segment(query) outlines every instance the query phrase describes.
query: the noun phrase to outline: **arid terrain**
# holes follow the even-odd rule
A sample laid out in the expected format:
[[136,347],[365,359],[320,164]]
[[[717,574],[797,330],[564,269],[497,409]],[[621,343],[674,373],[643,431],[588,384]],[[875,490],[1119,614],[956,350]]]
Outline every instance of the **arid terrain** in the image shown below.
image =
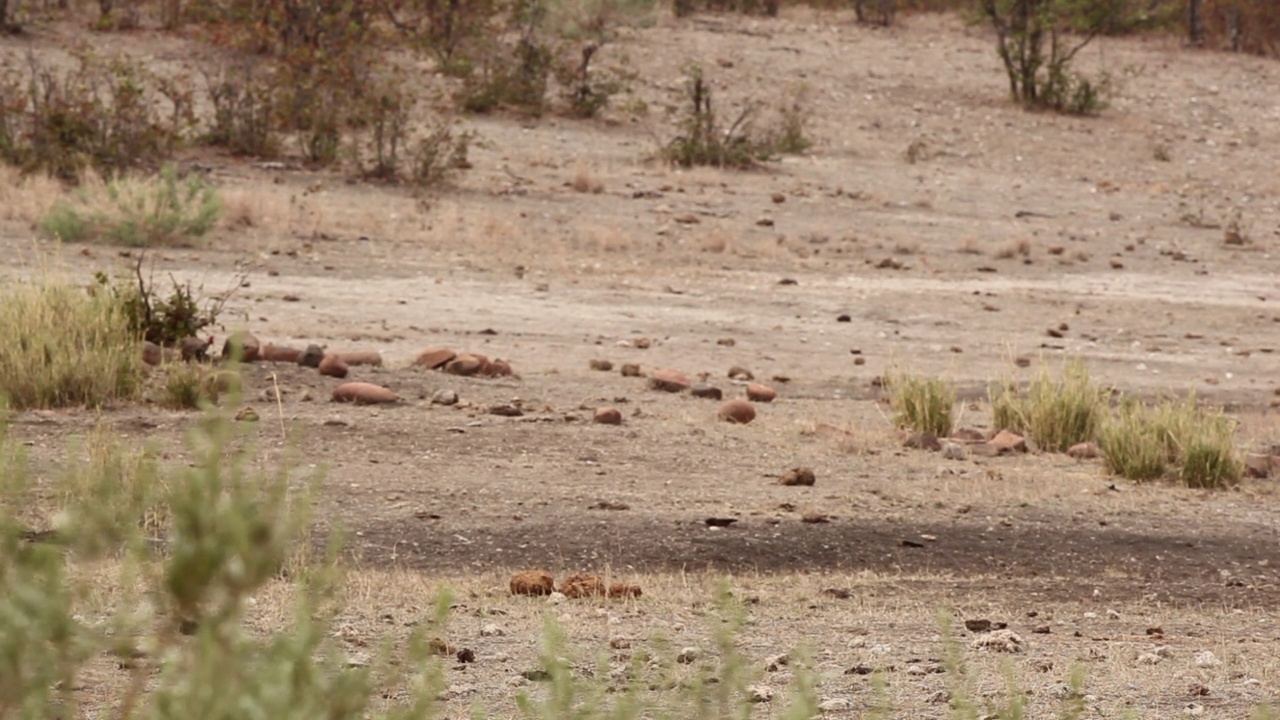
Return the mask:
[[[1028,717],[1049,717],[1074,663],[1088,671],[1086,717],[1242,717],[1280,693],[1280,497],[1273,477],[1214,492],[1110,478],[1099,462],[1043,453],[955,460],[902,446],[876,378],[895,370],[953,379],[962,390],[961,426],[991,430],[986,387],[1005,378],[1024,381],[1078,356],[1098,382],[1143,397],[1192,392],[1238,417],[1241,449],[1266,451],[1280,442],[1280,63],[1185,49],[1169,38],[1103,39],[1080,54],[1082,69],[1112,72],[1117,95],[1097,119],[1027,113],[1006,101],[1007,82],[987,31],[949,16],[907,16],[889,30],[857,25],[850,14],[790,9],[777,19],[710,15],[627,31],[601,51],[602,62],[634,72],[631,90],[600,120],[463,118],[478,134],[469,169],[451,187],[419,198],[407,189],[347,183],[342,176],[200,154],[227,203],[225,224],[199,248],[151,252],[145,266],[216,292],[236,285],[219,336],[246,327],[265,342],[381,351],[383,368],[353,367],[351,377],[392,388],[403,401],[375,408],[328,402],[335,381],[295,365],[250,365],[243,402],[260,416],[248,433],[263,468],[294,458],[299,485],[318,473],[317,538],[342,529],[357,577],[341,639],[356,655],[421,612],[442,583],[462,589],[450,641],[475,649],[478,661],[449,671],[449,718],[478,705],[512,717],[512,690],[535,656],[545,600],[507,596],[509,571],[592,572],[641,583],[645,596],[629,601],[571,601],[551,608],[585,656],[661,634],[676,647],[704,645],[714,578],[725,575],[750,612],[745,651],[758,660],[805,644],[813,650],[823,700],[848,699],[851,718],[874,702],[869,679],[851,668],[885,669],[896,717],[947,717],[944,675],[912,670],[941,656],[938,611],[1008,623],[1029,645],[1022,654],[975,653],[985,694],[1000,692],[1004,659],[1032,700]],[[726,109],[755,98],[773,106],[802,87],[813,149],[751,171],[676,170],[654,160],[690,62],[701,63]],[[130,271],[133,259],[108,246],[56,247],[35,237],[31,225],[49,199],[31,186],[0,189],[0,241],[8,277]],[[741,365],[779,393],[748,426],[718,421],[716,401],[654,391],[618,366],[676,369],[742,397],[727,371]],[[100,419],[91,412],[18,413],[9,430],[50,473],[66,442]],[[103,411],[122,436],[159,444],[176,459],[196,415],[142,405]],[[412,366],[428,345],[475,351],[511,362],[513,378],[461,378]],[[184,61],[182,40],[144,33],[89,38],[170,65]],[[776,478],[797,465],[815,470],[814,487],[782,487]],[[8,56],[56,42],[40,32],[0,45]],[[620,408],[621,426],[593,424],[599,406]],[[457,391],[457,406],[432,404],[437,390]],[[519,405],[522,417],[491,415],[497,404]],[[783,693],[786,669],[763,678]],[[504,634],[479,634],[492,621]]]

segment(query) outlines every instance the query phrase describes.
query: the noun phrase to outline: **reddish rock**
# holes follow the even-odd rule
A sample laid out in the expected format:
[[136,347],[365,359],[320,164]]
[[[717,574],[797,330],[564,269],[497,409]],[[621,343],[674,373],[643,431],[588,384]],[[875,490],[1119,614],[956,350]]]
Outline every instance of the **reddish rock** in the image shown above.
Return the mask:
[[623,419],[621,411],[613,407],[602,407],[595,410],[593,419],[595,423],[613,425],[620,425]]
[[616,599],[631,597],[637,598],[642,596],[642,590],[640,586],[635,584],[620,582],[615,582],[610,585],[608,591],[608,597]]
[[748,370],[740,366],[732,366],[728,372],[728,376],[730,379],[742,381],[749,381],[754,379],[754,375]]
[[1091,459],[1096,459],[1099,455],[1099,450],[1096,444],[1092,442],[1082,442],[1072,446],[1065,452],[1069,456],[1080,460]]
[[510,365],[507,361],[499,359],[494,359],[486,363],[480,374],[487,377],[503,377],[512,375],[513,371]]
[[538,596],[549,595],[555,591],[554,578],[547,572],[538,570],[519,572],[511,577],[509,585],[511,594],[518,595]]
[[260,357],[260,351],[261,347],[258,338],[246,331],[238,331],[229,336],[222,347],[222,359],[227,360],[235,359],[247,363],[256,362]]
[[384,404],[396,402],[398,398],[394,392],[387,388],[375,384],[360,382],[349,382],[340,385],[333,390],[332,397],[333,402],[351,402],[359,405],[372,404]]
[[987,442],[989,445],[996,449],[999,454],[1006,454],[1016,452],[1027,452],[1027,447],[1025,439],[1021,436],[1008,430],[1001,430]]
[[413,364],[431,369],[439,369],[457,357],[457,353],[448,348],[438,347],[429,347],[420,352]]
[[620,374],[625,377],[641,377],[642,375],[641,369],[639,364],[631,363],[626,363],[621,366],[620,370]]
[[603,596],[607,594],[607,588],[601,579],[597,575],[581,574],[572,574],[560,585],[559,592],[572,599]]
[[466,353],[461,353],[444,365],[444,371],[450,374],[462,376],[473,376],[479,374],[489,362],[484,356]]
[[768,403],[773,401],[777,395],[776,391],[769,387],[758,383],[748,383],[746,390],[748,399],[752,401]]
[[318,370],[321,375],[337,378],[344,378],[348,375],[349,369],[347,365],[339,355],[332,353],[326,353],[322,359],[318,366]]
[[786,486],[813,486],[817,480],[815,474],[812,469],[805,467],[798,467],[790,470],[779,479],[779,484]]
[[723,394],[720,388],[705,384],[699,384],[692,387],[690,392],[695,397],[716,400],[722,400]]
[[344,362],[349,366],[360,366],[364,365],[381,367],[383,364],[383,359],[379,351],[373,350],[355,350],[351,351],[343,351],[334,353]]
[[268,343],[259,350],[259,359],[270,362],[278,362],[297,363],[303,352],[299,349],[285,346],[279,346]]
[[677,371],[666,369],[660,369],[652,372],[648,383],[652,389],[668,392],[677,393],[686,390],[690,387],[690,379],[685,375]]
[[720,407],[718,413],[719,419],[728,422],[739,424],[746,424],[751,422],[755,419],[756,413],[755,409],[748,401],[735,399],[724,402]]
[[149,341],[144,341],[141,345],[142,359],[145,364],[154,366],[161,364],[164,359],[164,354],[162,348],[158,345]]

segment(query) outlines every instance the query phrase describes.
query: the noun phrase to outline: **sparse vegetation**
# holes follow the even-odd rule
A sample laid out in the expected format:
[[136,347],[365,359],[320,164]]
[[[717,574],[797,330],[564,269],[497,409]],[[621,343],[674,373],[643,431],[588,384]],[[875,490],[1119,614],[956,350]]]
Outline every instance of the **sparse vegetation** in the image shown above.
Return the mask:
[[1211,488],[1235,485],[1244,471],[1234,443],[1235,424],[1223,414],[1201,408],[1193,395],[1181,401],[1166,401],[1156,405],[1146,405],[1130,398],[1122,402],[1115,418],[1103,426],[1101,448],[1102,457],[1108,470],[1120,476],[1139,481],[1159,479],[1172,473],[1182,483],[1191,487]]
[[210,295],[204,293],[203,288],[193,288],[190,282],[180,283],[170,275],[171,289],[167,295],[157,288],[153,275],[144,278],[142,269],[147,256],[141,255],[134,266],[132,276],[112,279],[102,272],[96,272],[91,292],[106,297],[121,307],[126,316],[130,330],[137,337],[164,347],[172,347],[187,338],[196,337],[206,328],[216,323],[226,304],[243,282],[243,277],[238,277],[230,289]]
[[981,13],[996,31],[998,53],[1006,69],[1012,98],[1027,108],[1048,109],[1070,114],[1085,115],[1095,114],[1105,107],[1111,84],[1106,75],[1092,80],[1071,70],[1071,65],[1076,55],[1114,22],[1124,6],[1123,0],[979,0]]
[[996,428],[1027,434],[1045,451],[1063,452],[1077,443],[1097,440],[1108,410],[1108,393],[1093,383],[1083,362],[1077,358],[1065,361],[1060,379],[1054,380],[1045,369],[1031,383],[1026,393],[1020,393],[1012,383],[1006,382],[998,389],[991,390],[989,394],[993,412],[993,423]]
[[90,293],[72,285],[46,278],[42,281],[10,283],[0,293],[0,396],[14,409],[69,407],[99,407],[110,402],[134,398],[140,388],[141,374],[140,339],[131,325],[128,312],[116,298]]
[[57,202],[39,222],[40,231],[47,237],[67,242],[103,242],[131,247],[155,247],[188,245],[201,238],[215,227],[222,208],[216,189],[194,174],[182,180],[171,165],[154,178],[123,177],[104,182],[92,177],[74,191],[70,199]]
[[760,106],[757,102],[748,104],[726,128],[713,105],[711,88],[700,66],[694,65],[687,70],[685,94],[688,103],[678,124],[680,134],[664,146],[661,156],[669,162],[680,167],[709,166],[744,169],[775,158],[779,153],[800,153],[811,144],[804,133],[804,111],[799,93],[784,106],[779,127],[760,130],[753,125]]
[[952,384],[944,380],[905,374],[886,375],[885,384],[890,394],[890,403],[894,413],[894,423],[899,427],[919,432],[931,433],[939,437],[946,437],[953,430],[953,412],[956,400],[956,391]]

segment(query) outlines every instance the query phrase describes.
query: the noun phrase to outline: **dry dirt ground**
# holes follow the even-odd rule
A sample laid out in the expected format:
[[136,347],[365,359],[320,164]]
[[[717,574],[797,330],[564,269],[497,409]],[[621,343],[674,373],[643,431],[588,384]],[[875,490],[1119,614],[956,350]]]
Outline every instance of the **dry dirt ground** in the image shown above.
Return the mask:
[[[710,573],[732,573],[739,595],[756,596],[748,652],[763,657],[804,641],[816,647],[824,697],[868,702],[869,680],[842,672],[857,665],[894,666],[889,687],[902,717],[946,717],[939,676],[906,674],[908,660],[939,657],[938,608],[1007,621],[1033,645],[1014,662],[1042,717],[1074,660],[1090,669],[1090,716],[1112,717],[1129,705],[1151,719],[1192,711],[1226,719],[1277,696],[1280,595],[1280,501],[1273,479],[1215,493],[1108,478],[1100,464],[1051,455],[954,460],[900,447],[872,380],[892,369],[953,378],[965,392],[963,425],[987,428],[986,383],[1006,377],[1023,380],[1078,355],[1099,381],[1142,396],[1193,390],[1240,417],[1242,447],[1279,442],[1280,257],[1280,65],[1260,59],[1185,51],[1169,39],[1103,40],[1081,55],[1084,68],[1111,70],[1118,94],[1100,119],[1028,114],[1011,106],[989,34],[946,16],[909,16],[889,31],[860,27],[848,15],[791,10],[778,20],[709,16],[627,31],[602,57],[637,74],[630,93],[603,121],[465,119],[480,139],[457,186],[425,199],[324,175],[201,156],[228,200],[229,223],[203,248],[152,253],[155,270],[220,291],[246,276],[225,320],[270,342],[381,350],[388,365],[351,374],[396,390],[404,402],[378,409],[327,403],[334,382],[299,367],[258,365],[247,370],[247,404],[262,418],[248,430],[264,467],[297,450],[301,477],[320,470],[318,533],[342,527],[365,584],[351,610],[350,636],[364,642],[429,606],[429,590],[448,580],[471,590],[453,630],[481,659],[449,674],[458,713],[477,702],[511,715],[511,678],[533,661],[543,603],[504,598],[505,570],[535,567],[639,578],[649,592],[636,602],[552,607],[592,653],[614,636],[674,635],[675,645],[704,643]],[[754,171],[674,170],[651,161],[690,61],[702,63],[726,108],[755,97],[775,104],[803,85],[814,149]],[[648,390],[643,380],[587,369],[592,358],[706,375],[732,397],[743,393],[725,371],[743,365],[780,393],[747,427],[717,422],[715,402]],[[30,277],[49,264],[50,245],[33,239],[30,224],[46,199],[32,186],[11,188],[0,217],[7,274]],[[15,417],[13,431],[50,468],[67,440],[97,421],[84,412],[29,412]],[[193,416],[148,405],[105,412],[120,434],[162,444],[177,459]],[[509,359],[518,377],[468,380],[410,367],[418,351],[436,344]],[[128,265],[113,249],[63,247],[55,264],[72,278]],[[141,33],[118,40],[117,49],[141,48],[158,63],[181,64],[182,42]],[[774,478],[797,464],[815,469],[815,487],[780,487]],[[591,424],[591,409],[608,404],[624,410],[622,427]],[[1175,648],[1164,664],[1144,665],[1137,657],[1163,643]],[[453,408],[429,403],[435,390],[456,389],[464,402]],[[480,639],[477,628],[496,612],[505,636]],[[491,404],[522,404],[522,418],[488,415]],[[821,595],[828,586],[851,589],[850,601]],[[729,528],[708,528],[707,517],[737,518]],[[1194,654],[1208,650],[1222,663],[1197,665]],[[984,683],[1003,683],[992,659]]]

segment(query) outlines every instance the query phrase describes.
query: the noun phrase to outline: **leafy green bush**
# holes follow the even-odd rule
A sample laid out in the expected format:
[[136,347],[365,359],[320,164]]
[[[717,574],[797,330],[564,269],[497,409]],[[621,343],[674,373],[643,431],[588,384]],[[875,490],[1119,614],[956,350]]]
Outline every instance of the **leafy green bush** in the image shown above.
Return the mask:
[[39,223],[39,229],[47,237],[68,242],[103,242],[134,247],[176,246],[187,245],[215,228],[222,206],[216,189],[195,174],[181,180],[172,166],[163,169],[159,176],[147,179],[121,178],[102,183],[87,182],[73,193],[72,199],[57,202]]
[[110,402],[135,397],[140,387],[141,373],[140,339],[131,326],[128,311],[114,298],[85,292],[82,288],[45,279],[35,282],[9,283],[0,293],[0,396],[16,409],[79,406],[98,407]]
[[941,438],[949,435],[953,427],[953,410],[956,400],[956,390],[952,384],[941,379],[925,378],[906,374],[886,375],[885,384],[890,393],[890,403],[894,413],[894,421],[897,426],[920,432],[929,432]]
[[1061,380],[1055,381],[1044,371],[1032,382],[1026,394],[1022,396],[1009,382],[990,392],[995,427],[1027,434],[1043,449],[1052,452],[1063,452],[1077,443],[1096,440],[1108,408],[1107,393],[1093,384],[1082,361],[1076,359],[1065,362]]

